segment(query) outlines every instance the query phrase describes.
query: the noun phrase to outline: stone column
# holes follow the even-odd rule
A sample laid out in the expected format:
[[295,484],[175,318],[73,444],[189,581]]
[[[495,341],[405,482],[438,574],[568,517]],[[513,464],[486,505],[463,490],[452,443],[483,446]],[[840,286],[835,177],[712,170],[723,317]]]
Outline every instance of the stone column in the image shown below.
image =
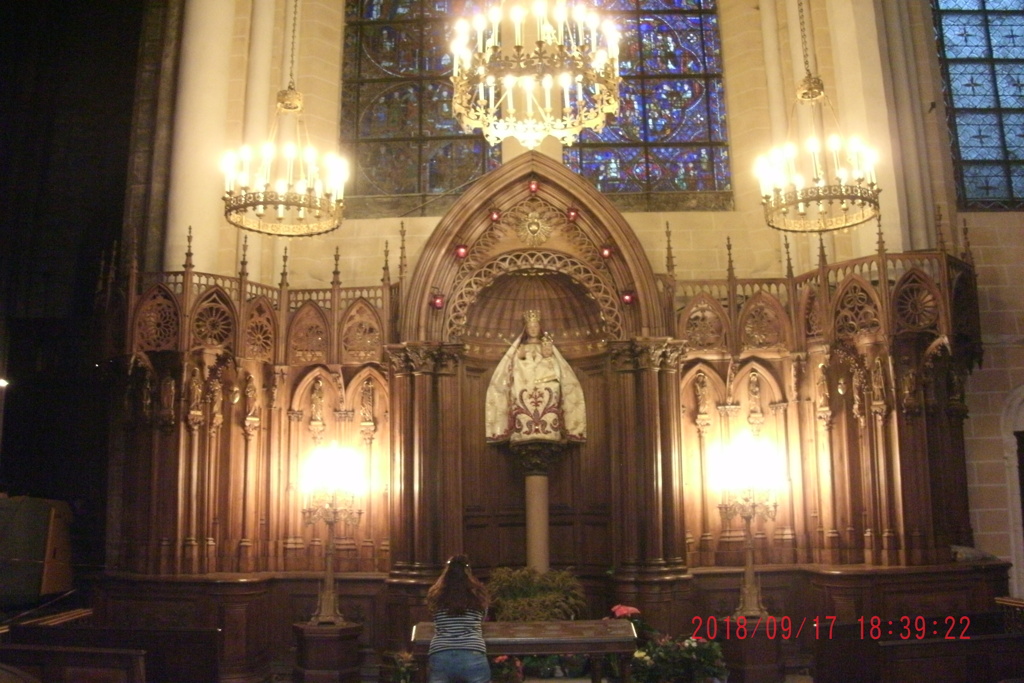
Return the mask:
[[193,250],[196,270],[215,273],[219,238],[224,222],[221,197],[224,182],[219,167],[220,156],[227,147],[225,132],[230,73],[235,2],[186,1],[173,134],[167,228],[163,258],[165,271],[179,271],[186,251],[188,228],[192,226],[194,238]]

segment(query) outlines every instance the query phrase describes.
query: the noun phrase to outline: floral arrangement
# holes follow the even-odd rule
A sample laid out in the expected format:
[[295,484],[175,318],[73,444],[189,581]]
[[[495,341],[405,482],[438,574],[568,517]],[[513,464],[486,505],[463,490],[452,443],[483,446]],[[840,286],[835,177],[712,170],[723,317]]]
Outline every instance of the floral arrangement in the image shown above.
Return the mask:
[[396,683],[411,683],[414,679],[417,669],[417,665],[411,652],[407,651],[401,651],[397,652],[391,652],[386,655],[392,662],[392,680]]
[[697,638],[661,634],[642,620],[638,609],[624,605],[617,605],[611,609],[615,618],[626,618],[633,622],[638,638],[640,648],[634,654],[631,671],[633,679],[639,683],[699,683],[709,679],[725,679],[728,674],[720,645],[716,642]]
[[490,658],[490,663],[492,680],[507,683],[520,683],[523,679],[523,664],[520,659],[506,655],[499,655]]

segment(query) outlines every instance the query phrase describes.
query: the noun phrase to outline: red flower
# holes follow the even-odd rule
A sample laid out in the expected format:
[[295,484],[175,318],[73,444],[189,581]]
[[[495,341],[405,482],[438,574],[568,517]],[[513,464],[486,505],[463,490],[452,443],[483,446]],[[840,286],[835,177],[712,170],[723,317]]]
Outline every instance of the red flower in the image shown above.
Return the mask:
[[613,614],[616,618],[627,618],[632,616],[636,616],[640,614],[640,610],[631,606],[619,604],[612,607],[611,610]]

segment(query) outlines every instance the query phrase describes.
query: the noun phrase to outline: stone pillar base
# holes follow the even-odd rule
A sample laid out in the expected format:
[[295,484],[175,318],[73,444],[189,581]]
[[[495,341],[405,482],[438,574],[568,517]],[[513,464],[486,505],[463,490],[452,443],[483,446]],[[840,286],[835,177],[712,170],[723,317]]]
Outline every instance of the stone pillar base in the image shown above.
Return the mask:
[[296,663],[292,679],[294,683],[360,683],[360,659],[358,638],[362,630],[362,624],[316,625],[298,623],[292,625],[297,643]]

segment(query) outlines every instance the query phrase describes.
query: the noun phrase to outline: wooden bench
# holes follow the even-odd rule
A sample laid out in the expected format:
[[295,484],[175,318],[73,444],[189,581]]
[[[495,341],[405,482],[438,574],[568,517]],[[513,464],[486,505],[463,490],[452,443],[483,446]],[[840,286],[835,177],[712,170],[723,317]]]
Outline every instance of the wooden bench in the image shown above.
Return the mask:
[[118,648],[97,648],[67,647],[55,645],[30,645],[5,643],[0,645],[0,663],[9,665],[45,683],[80,683],[85,680],[91,683],[146,683],[145,652],[141,650]]
[[[636,635],[632,622],[624,619],[524,622],[485,622],[482,628],[488,656],[507,655],[547,655],[578,654],[591,655],[591,681],[599,683],[602,677],[601,663],[604,656],[617,656],[623,682],[628,683],[631,660],[636,649]],[[421,621],[412,628],[411,651],[417,663],[419,680],[427,681],[427,658],[430,642],[434,634],[434,623]]]
[[165,628],[114,628],[90,626],[56,626],[12,625],[9,635],[9,641],[16,644],[96,648],[125,648],[144,651],[149,683],[218,683],[221,646],[221,634],[219,629]]

